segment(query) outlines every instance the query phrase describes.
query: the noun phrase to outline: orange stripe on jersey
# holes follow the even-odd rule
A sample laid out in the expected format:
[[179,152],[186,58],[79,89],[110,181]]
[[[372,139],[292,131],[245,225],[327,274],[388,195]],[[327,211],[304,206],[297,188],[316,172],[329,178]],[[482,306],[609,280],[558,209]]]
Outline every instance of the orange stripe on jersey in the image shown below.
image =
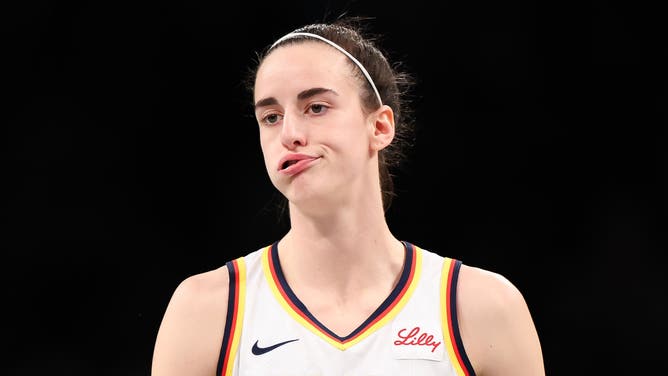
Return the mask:
[[239,344],[245,299],[245,292],[246,268],[244,258],[239,258],[227,263],[228,272],[230,278],[228,300],[228,305],[222,346],[218,364],[217,375],[224,376],[231,376],[233,369]]
[[315,322],[311,320],[308,316],[304,314],[302,310],[296,307],[292,299],[289,299],[287,294],[282,284],[278,282],[278,278],[276,270],[274,266],[276,261],[273,258],[271,250],[271,246],[268,246],[263,253],[262,258],[262,263],[266,273],[268,269],[271,278],[269,280],[271,289],[275,295],[280,296],[279,301],[284,308],[289,308],[288,311],[291,315],[297,315],[298,322],[305,322],[311,326],[316,326]]
[[459,331],[456,307],[457,282],[461,261],[452,259],[445,257],[443,263],[440,292],[441,290],[441,306],[444,335],[447,351],[454,369],[459,376],[476,376],[473,368],[465,352]]
[[344,337],[338,336],[322,324],[310,313],[306,307],[295,295],[287,284],[280,268],[280,263],[277,258],[278,256],[277,243],[265,248],[262,255],[262,263],[266,279],[277,300],[290,316],[305,327],[338,349],[344,350],[357,343],[384,325],[394,317],[407,302],[415,288],[421,269],[422,253],[414,246],[406,242],[406,259],[399,282],[390,295],[376,311],[362,324],[350,334]]

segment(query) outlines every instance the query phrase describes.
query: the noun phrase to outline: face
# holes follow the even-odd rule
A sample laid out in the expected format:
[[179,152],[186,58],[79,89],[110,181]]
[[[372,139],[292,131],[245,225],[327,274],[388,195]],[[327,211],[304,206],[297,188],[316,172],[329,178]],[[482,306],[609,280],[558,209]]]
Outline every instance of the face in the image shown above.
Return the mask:
[[364,195],[363,189],[378,189],[377,158],[374,148],[374,114],[364,114],[360,99],[360,82],[353,74],[353,70],[345,55],[329,46],[317,41],[304,42],[276,48],[264,60],[257,73],[254,91],[255,115],[259,125],[260,140],[266,168],[272,183],[294,204],[343,205],[353,197]]

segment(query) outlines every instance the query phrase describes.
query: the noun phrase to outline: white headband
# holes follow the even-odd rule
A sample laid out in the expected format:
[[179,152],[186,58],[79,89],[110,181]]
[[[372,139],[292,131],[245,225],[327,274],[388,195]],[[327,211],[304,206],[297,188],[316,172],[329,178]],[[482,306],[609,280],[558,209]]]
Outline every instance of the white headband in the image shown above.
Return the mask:
[[293,32],[288,34],[287,34],[279,39],[271,45],[270,50],[279,43],[285,40],[294,38],[300,36],[305,36],[315,38],[327,43],[338,50],[344,54],[357,65],[364,75],[372,87],[380,105],[382,106],[383,103],[380,95],[371,77],[367,71],[361,63],[357,59],[344,49],[335,43],[319,35],[311,33],[301,32]]

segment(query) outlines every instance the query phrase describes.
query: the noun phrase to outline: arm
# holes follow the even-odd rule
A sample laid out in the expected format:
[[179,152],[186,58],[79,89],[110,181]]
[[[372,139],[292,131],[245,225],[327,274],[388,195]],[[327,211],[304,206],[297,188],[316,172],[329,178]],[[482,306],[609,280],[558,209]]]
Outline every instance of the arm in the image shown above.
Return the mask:
[[224,330],[229,286],[229,276],[226,266],[215,270],[192,276],[182,281],[175,290],[167,307],[158,332],[154,349],[151,372],[151,376],[205,376],[215,375]]
[[499,274],[463,265],[460,271],[457,306],[461,334],[466,352],[478,376],[545,376],[542,352],[537,332],[527,305],[521,293],[510,281]]

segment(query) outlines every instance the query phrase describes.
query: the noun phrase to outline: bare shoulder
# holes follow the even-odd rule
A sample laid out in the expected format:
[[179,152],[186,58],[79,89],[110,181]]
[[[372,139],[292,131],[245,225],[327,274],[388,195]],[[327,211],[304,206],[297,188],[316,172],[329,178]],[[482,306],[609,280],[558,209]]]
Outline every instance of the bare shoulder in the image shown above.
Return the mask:
[[462,265],[459,276],[458,285],[458,295],[465,299],[460,304],[464,307],[475,308],[474,311],[483,314],[486,312],[498,318],[500,314],[512,314],[514,310],[521,309],[525,302],[524,298],[521,292],[511,281],[501,274],[472,266]]
[[[222,266],[216,269],[187,277],[176,288],[170,301],[170,305],[184,305],[186,309],[190,309],[207,308],[207,306],[220,304],[219,297],[227,297],[229,286],[229,274],[227,266]],[[223,303],[226,305],[226,298]]]
[[210,375],[215,373],[224,330],[229,288],[229,275],[227,266],[223,266],[217,269],[193,275],[183,280],[176,288],[169,302],[161,323],[155,343],[152,365],[151,376],[184,375]]
[[460,331],[465,350],[478,375],[524,375],[531,376],[544,375],[544,371],[541,346],[533,320],[526,301],[522,293],[511,281],[501,274],[480,268],[462,265],[457,285],[457,309]]

